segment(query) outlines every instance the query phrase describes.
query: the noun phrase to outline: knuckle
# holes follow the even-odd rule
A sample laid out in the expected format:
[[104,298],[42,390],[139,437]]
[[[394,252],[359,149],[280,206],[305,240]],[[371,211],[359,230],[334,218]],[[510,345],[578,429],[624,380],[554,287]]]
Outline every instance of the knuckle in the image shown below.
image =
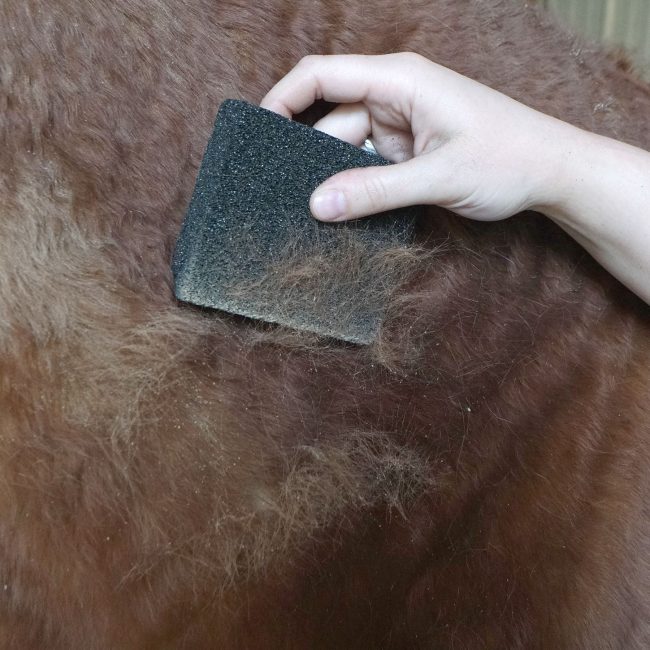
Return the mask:
[[384,181],[380,177],[374,176],[367,179],[364,185],[364,189],[369,203],[373,210],[377,211],[387,204],[388,196],[388,190]]
[[297,65],[298,66],[304,69],[310,68],[314,66],[320,57],[317,55],[306,55],[301,58]]
[[417,53],[410,51],[405,51],[397,54],[396,56],[400,58],[400,60],[413,65],[418,64],[425,60],[423,56]]

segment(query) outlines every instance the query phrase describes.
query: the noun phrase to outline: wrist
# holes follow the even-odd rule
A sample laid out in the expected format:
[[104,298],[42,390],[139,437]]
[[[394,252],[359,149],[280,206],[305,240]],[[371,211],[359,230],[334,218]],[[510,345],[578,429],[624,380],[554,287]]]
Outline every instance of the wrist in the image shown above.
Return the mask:
[[594,175],[594,160],[598,147],[595,139],[600,137],[571,125],[552,118],[554,125],[546,134],[541,147],[542,170],[540,188],[530,208],[546,215],[562,226],[577,227],[576,220],[582,212],[579,205],[587,186],[591,183]]

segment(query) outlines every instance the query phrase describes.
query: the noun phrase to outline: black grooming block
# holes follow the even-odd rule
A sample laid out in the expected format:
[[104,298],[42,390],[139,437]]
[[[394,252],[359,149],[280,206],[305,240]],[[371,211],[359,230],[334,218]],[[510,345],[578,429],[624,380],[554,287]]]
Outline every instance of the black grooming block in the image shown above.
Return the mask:
[[323,224],[310,216],[309,198],[315,188],[333,174],[349,168],[391,164],[383,158],[277,114],[242,101],[226,99],[221,106],[200,169],[186,217],[176,247],[172,266],[177,299],[356,343],[370,343],[378,331],[387,300],[398,279],[394,267],[413,235],[414,211],[400,210],[352,222]]

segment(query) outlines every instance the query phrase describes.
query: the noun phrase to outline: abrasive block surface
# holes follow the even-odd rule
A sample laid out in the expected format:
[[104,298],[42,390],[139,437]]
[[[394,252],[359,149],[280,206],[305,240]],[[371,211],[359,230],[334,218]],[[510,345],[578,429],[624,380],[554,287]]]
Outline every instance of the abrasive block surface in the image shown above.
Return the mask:
[[310,215],[309,198],[314,189],[328,177],[347,168],[391,164],[383,158],[274,113],[242,101],[226,99],[221,106],[198,175],[186,217],[176,245],[172,267],[176,298],[184,301],[357,343],[370,343],[377,334],[387,300],[399,277],[393,265],[412,238],[415,212],[411,209],[399,210],[358,221],[336,224],[320,223]]

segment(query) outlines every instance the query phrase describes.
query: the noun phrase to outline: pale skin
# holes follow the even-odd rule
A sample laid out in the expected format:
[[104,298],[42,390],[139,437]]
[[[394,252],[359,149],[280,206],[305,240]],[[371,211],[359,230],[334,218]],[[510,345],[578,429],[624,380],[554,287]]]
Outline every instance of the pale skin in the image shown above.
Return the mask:
[[645,301],[650,304],[650,152],[588,132],[530,108],[494,90],[413,53],[377,56],[346,55],[306,57],[271,89],[260,105],[290,118],[321,98],[340,105],[318,122],[314,127],[358,146],[370,136],[377,151],[396,165],[349,170],[330,177],[311,196],[310,208],[315,217],[329,222],[353,219],[408,205],[435,204],[469,218],[486,221],[504,219],[524,210],[536,210],[551,218],[591,253],[605,268]]

